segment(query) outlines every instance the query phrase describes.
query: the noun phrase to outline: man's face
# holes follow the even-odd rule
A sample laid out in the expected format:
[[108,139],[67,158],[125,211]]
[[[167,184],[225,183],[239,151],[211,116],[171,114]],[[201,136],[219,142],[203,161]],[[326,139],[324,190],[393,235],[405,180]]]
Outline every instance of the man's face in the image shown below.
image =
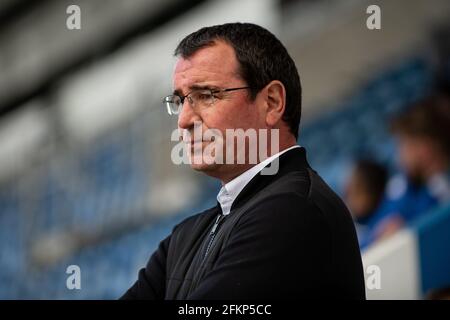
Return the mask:
[[[173,77],[173,88],[180,95],[185,95],[191,92],[194,88],[201,87],[216,89],[234,88],[247,86],[246,82],[238,75],[239,65],[232,47],[224,42],[218,40],[215,45],[201,49],[188,58],[179,58],[176,64]],[[215,129],[219,130],[225,140],[226,134],[226,129],[232,129],[241,128],[245,130],[249,128],[262,129],[265,125],[264,118],[259,107],[258,98],[251,102],[248,90],[244,89],[220,94],[211,106],[198,110],[192,107],[187,98],[178,117],[178,128],[188,130],[193,140],[194,135],[194,122],[200,122],[202,130]],[[196,170],[202,171],[209,175],[220,179],[224,181],[229,180],[246,169],[249,165],[235,164],[222,164],[218,163],[208,164],[204,162],[198,163],[191,163],[191,167]],[[203,140],[199,142],[194,142],[189,149],[192,157],[194,149],[201,146],[204,150],[212,142]]]

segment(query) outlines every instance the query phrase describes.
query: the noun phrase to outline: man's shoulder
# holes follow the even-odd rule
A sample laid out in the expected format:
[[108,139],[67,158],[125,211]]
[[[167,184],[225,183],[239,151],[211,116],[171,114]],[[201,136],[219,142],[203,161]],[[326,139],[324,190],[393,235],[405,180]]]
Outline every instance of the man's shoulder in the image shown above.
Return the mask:
[[278,177],[249,198],[247,198],[245,203],[235,209],[245,210],[248,217],[255,214],[263,218],[262,212],[267,212],[271,217],[274,210],[276,213],[277,219],[282,218],[283,212],[289,214],[307,208],[315,210],[311,207],[310,196],[311,182],[310,173],[306,170],[292,171],[284,174]]
[[304,209],[313,214],[323,214],[326,216],[331,215],[335,216],[337,212],[344,213],[344,217],[349,215],[347,208],[341,199],[319,175],[317,172],[310,168],[305,168],[305,170],[293,171],[288,173],[277,179],[263,190],[259,200],[255,205],[256,209],[260,208],[264,208],[269,205],[286,211],[297,211]]
[[293,171],[286,174],[277,179],[271,184],[268,187],[267,193],[274,194],[289,194],[294,195],[300,198],[305,199],[309,196],[310,192],[311,184],[311,176],[309,170],[305,169],[300,171]]

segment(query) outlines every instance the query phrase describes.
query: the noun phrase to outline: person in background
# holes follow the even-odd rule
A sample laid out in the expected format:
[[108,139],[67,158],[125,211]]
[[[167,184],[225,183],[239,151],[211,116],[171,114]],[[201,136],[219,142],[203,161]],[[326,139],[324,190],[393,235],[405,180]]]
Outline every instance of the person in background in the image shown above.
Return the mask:
[[377,222],[367,239],[365,246],[374,241],[388,237],[407,224],[412,222],[432,209],[432,208],[450,201],[450,105],[448,97],[443,95],[436,95],[421,101],[393,119],[391,126],[391,130],[397,141],[397,155],[402,173],[391,178],[387,185],[385,198],[375,218]]
[[377,213],[384,196],[388,175],[387,169],[383,166],[374,161],[366,159],[361,159],[356,161],[354,165],[347,183],[345,187],[345,201],[354,219],[360,247],[365,247],[370,240],[369,235],[378,222],[380,217]]

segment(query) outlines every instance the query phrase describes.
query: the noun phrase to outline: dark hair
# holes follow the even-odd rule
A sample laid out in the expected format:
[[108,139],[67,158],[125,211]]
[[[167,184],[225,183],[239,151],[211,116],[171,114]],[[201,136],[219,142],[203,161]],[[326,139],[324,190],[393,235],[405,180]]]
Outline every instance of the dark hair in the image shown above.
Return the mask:
[[229,24],[218,25],[202,28],[188,35],[180,42],[175,50],[175,56],[179,55],[184,58],[188,58],[194,54],[197,50],[214,45],[216,41],[220,40],[224,41],[233,47],[240,66],[239,74],[250,88],[251,98],[254,99],[259,91],[267,85],[271,80],[277,80],[284,84],[286,92],[286,104],[285,111],[282,118],[289,126],[291,132],[297,139],[301,114],[301,87],[299,75],[294,62],[281,42],[269,31],[257,25],[248,23],[227,23]]
[[422,100],[413,105],[404,112],[398,115],[392,120],[391,127],[391,132],[399,134],[404,134],[410,136],[427,137],[439,144],[446,155],[450,157],[450,101],[448,97],[443,95],[433,95]]
[[377,199],[377,201],[381,200],[382,196],[383,196],[388,177],[388,173],[386,168],[382,165],[376,162],[369,159],[358,159],[355,164],[355,172],[364,180],[367,191]]

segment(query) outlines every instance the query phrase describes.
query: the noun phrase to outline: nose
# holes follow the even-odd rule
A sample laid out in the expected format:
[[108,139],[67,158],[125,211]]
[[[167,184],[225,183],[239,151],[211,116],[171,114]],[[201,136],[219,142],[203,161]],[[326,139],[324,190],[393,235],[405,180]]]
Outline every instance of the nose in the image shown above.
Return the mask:
[[200,117],[194,110],[187,99],[186,98],[184,102],[178,117],[178,127],[182,129],[187,129],[189,130],[193,128],[195,120],[196,121],[201,121]]

